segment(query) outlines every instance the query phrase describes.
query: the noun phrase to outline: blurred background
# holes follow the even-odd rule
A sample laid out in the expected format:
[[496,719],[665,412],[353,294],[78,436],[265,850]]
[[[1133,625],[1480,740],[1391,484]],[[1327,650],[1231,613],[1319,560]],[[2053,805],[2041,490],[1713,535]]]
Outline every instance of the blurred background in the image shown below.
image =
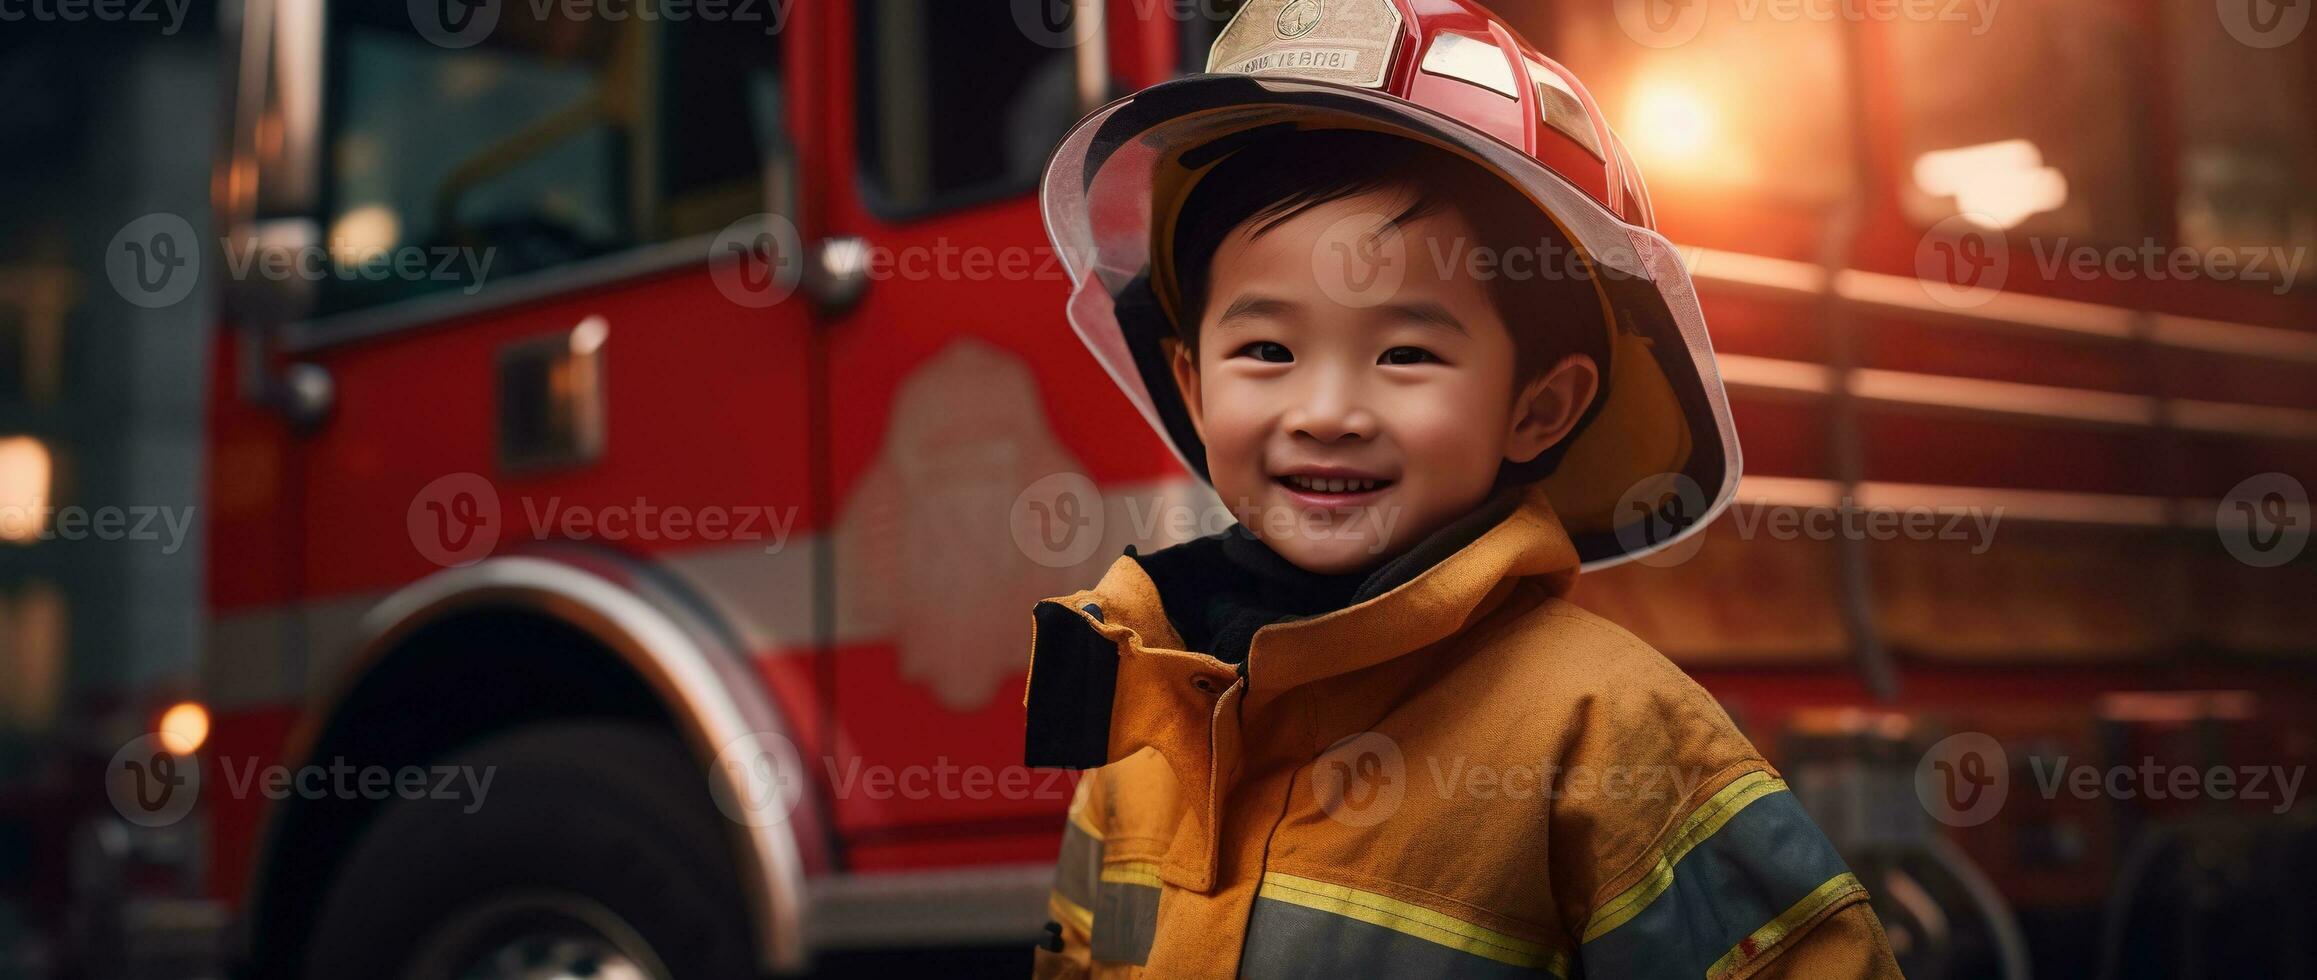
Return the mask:
[[[293,975],[354,955],[418,947],[448,976],[648,976],[586,901],[466,906],[454,901],[567,873],[508,854],[484,870],[394,860],[473,827],[388,791],[299,789],[301,765],[395,772],[530,761],[556,778],[505,783],[507,834],[644,833],[678,843],[563,882],[578,897],[645,894],[692,919],[704,963],[853,975],[1027,971],[1069,791],[1018,767],[1026,606],[1091,582],[1126,543],[1166,544],[1144,511],[1206,501],[1070,334],[1034,191],[1049,149],[1091,107],[1203,65],[1234,0],[569,0],[0,1],[0,410],[0,978]],[[1584,80],[1632,150],[1702,296],[1747,456],[1739,502],[1691,547],[1584,579],[1575,597],[1665,650],[1713,691],[1779,765],[1867,882],[1911,977],[2317,975],[2311,824],[2298,777],[2317,750],[2317,556],[2306,551],[2317,437],[2317,59],[2308,5],[2269,0],[1499,1],[1491,6]],[[1077,538],[1024,533],[1025,500],[1084,501]],[[619,868],[707,868],[670,887]],[[946,788],[877,792],[862,771]]]

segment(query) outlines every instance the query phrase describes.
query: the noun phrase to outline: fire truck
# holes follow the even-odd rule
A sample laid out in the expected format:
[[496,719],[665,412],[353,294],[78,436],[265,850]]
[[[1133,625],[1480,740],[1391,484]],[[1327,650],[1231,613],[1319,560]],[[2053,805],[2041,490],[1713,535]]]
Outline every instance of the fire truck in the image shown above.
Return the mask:
[[[226,286],[211,372],[202,868],[252,975],[486,976],[513,963],[626,963],[641,974],[794,974],[866,949],[1027,946],[1038,933],[1071,783],[1019,765],[1029,605],[1091,582],[1124,545],[1163,546],[1174,528],[1140,519],[1156,503],[1197,507],[1201,492],[1071,336],[1035,193],[1045,155],[1080,114],[1138,88],[1196,70],[1237,3],[1158,0],[377,3],[245,0],[225,5],[232,88],[213,190],[226,250],[316,275],[236,275]],[[1530,37],[1589,81],[1650,177],[1657,211],[1699,283],[1747,455],[1740,502],[1687,550],[1586,577],[1576,599],[1637,632],[1700,678],[1780,765],[1868,882],[1910,976],[2078,975],[2097,963],[2232,962],[2261,972],[2295,952],[2280,896],[2305,812],[2034,793],[2042,764],[2167,758],[2214,766],[2302,763],[2313,753],[2309,560],[2263,566],[2229,550],[2227,508],[2256,477],[2282,488],[2247,499],[2289,527],[2290,489],[2317,474],[2317,291],[2279,276],[2221,275],[2212,255],[2304,252],[2316,239],[2317,38],[2257,48],[2225,9],[2142,0],[2066,0],[1910,20],[1835,6],[1538,2],[1502,5]],[[1961,733],[2004,748],[2013,801],[1987,822],[1933,822],[1916,790],[1927,745]],[[497,771],[485,808],[362,792],[259,792],[249,773]],[[1078,496],[1083,547],[1022,539],[1022,507]],[[2148,242],[2196,250],[2187,275],[2136,275],[2112,253]],[[1882,534],[1876,518],[1918,514],[1933,530]]]

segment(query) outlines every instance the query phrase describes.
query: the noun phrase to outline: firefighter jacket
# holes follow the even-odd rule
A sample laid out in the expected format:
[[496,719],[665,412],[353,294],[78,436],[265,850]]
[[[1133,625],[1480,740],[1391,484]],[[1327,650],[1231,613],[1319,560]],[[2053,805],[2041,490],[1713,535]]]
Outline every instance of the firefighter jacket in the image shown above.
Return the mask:
[[1086,769],[1070,806],[1050,908],[1049,942],[1036,952],[1038,977],[1595,977],[1899,977],[1863,888],[1772,767],[1710,695],[1646,643],[1567,601],[1580,559],[1541,489],[1513,489],[1517,505],[1472,540],[1382,592],[1338,609],[1261,626],[1239,666],[1187,649],[1153,579],[1130,551],[1091,589],[1038,602],[1033,615],[1027,762]]

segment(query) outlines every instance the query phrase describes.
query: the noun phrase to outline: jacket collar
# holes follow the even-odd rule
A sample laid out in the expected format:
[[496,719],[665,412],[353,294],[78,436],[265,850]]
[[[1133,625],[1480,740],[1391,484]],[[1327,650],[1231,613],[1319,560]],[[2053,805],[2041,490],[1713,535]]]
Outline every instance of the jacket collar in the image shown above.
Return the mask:
[[[1121,556],[1094,588],[1040,602],[1034,621],[1031,677],[1024,701],[1030,715],[1028,764],[1090,768],[1123,758],[1184,723],[1183,711],[1201,712],[1207,705],[1182,697],[1202,674],[1219,687],[1231,684],[1234,666],[1188,650],[1170,621],[1157,585],[1133,556]],[[1540,486],[1523,488],[1519,506],[1472,542],[1377,595],[1313,617],[1266,625],[1256,632],[1245,663],[1247,710],[1254,710],[1294,688],[1374,666],[1446,640],[1505,600],[1518,582],[1532,579],[1555,595],[1567,593],[1579,568],[1576,550]],[[1122,689],[1163,683],[1168,693]]]

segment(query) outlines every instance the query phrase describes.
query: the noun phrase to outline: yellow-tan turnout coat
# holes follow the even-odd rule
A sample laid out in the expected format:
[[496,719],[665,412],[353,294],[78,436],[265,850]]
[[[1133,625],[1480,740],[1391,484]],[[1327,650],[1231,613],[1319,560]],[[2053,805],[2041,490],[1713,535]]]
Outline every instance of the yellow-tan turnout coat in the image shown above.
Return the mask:
[[1457,552],[1380,595],[1331,612],[1262,626],[1240,670],[1182,645],[1151,579],[1131,555],[1117,560],[1096,587],[1037,604],[1028,708],[1030,764],[1088,767],[1072,803],[1050,907],[1061,946],[1037,951],[1039,977],[1254,977],[1898,977],[1883,930],[1852,874],[1779,777],[1711,697],[1649,645],[1567,601],[1579,557],[1541,490],[1530,489],[1517,510]]

